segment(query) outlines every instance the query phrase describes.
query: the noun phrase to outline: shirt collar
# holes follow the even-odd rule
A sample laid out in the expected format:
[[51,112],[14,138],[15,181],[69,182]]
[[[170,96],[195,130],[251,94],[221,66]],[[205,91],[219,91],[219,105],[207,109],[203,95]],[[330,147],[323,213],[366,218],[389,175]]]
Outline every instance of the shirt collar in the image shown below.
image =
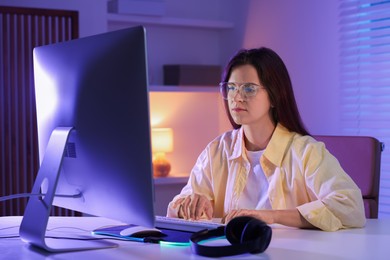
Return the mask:
[[[290,132],[289,130],[280,124],[277,125],[267,146],[264,152],[263,156],[265,156],[270,162],[276,166],[281,166],[284,157],[288,147],[289,147],[293,139],[294,132]],[[242,157],[246,157],[244,154],[244,136],[243,129],[242,127],[237,130],[236,138],[233,139],[234,141],[233,151],[229,159],[236,159]]]
[[233,151],[230,157],[229,156],[229,160],[231,160],[239,158],[243,156],[244,148],[244,136],[243,129],[241,126],[239,129],[235,130],[236,132],[235,138],[233,138],[234,145],[233,146]]
[[290,132],[287,128],[278,123],[263,155],[272,163],[276,166],[279,167],[281,166],[283,160],[286,153],[287,149],[291,144],[293,137],[295,134],[294,132]]

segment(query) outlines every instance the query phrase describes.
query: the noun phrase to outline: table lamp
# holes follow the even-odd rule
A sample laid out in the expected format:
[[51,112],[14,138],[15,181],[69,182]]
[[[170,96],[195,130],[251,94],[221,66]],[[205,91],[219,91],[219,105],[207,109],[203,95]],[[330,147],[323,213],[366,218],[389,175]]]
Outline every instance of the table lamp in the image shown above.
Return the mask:
[[154,177],[166,177],[169,173],[171,168],[171,164],[169,162],[166,158],[165,153],[173,151],[173,132],[171,128],[152,128],[152,140],[153,162],[153,173]]

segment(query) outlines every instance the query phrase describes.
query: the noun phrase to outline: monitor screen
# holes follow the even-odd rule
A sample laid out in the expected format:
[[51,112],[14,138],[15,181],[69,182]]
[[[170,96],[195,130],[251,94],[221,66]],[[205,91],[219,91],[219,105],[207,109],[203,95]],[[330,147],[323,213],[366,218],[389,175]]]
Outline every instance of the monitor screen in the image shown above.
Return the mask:
[[[44,160],[50,161],[52,150],[48,149],[49,140],[57,138],[51,134],[56,129],[71,128],[61,160],[55,194],[67,195],[63,197],[54,197],[53,205],[89,214],[113,219],[128,223],[151,227],[154,226],[153,183],[151,156],[150,130],[145,32],[143,27],[139,26],[56,44],[34,48],[34,73],[38,129],[39,153],[42,169]],[[44,177],[40,181],[38,172],[37,181],[44,195],[53,183],[50,178]],[[53,144],[54,150],[59,145]],[[74,197],[66,197],[70,195],[78,195]]]

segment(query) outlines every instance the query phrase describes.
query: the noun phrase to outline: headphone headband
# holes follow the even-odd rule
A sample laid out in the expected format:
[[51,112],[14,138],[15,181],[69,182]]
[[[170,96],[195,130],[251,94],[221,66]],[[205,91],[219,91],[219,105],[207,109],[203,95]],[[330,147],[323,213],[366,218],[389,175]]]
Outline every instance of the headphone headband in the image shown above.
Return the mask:
[[[193,234],[190,239],[192,251],[199,255],[213,257],[217,257],[228,256],[246,253],[261,253],[266,250],[271,240],[272,234],[272,229],[266,224],[264,222],[254,218],[244,216],[246,217],[238,217],[231,220],[227,225],[211,230],[203,230]],[[221,246],[209,246],[198,243],[204,240],[217,237],[224,236],[224,234],[231,245]]]

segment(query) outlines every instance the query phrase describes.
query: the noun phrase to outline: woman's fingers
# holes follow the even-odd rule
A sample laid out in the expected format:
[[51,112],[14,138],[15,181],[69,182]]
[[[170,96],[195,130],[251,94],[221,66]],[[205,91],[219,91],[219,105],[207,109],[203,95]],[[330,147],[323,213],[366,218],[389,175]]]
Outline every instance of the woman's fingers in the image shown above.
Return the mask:
[[211,203],[206,197],[203,196],[199,198],[195,211],[195,216],[196,220],[200,219],[203,215],[206,215],[207,218],[211,220],[213,211]]
[[187,219],[199,220],[202,216],[204,213],[207,217],[207,218],[211,219],[213,213],[213,209],[211,203],[205,196],[197,194],[193,194],[189,196],[178,201],[174,204],[179,206],[179,212],[178,216]]
[[192,194],[191,197],[191,201],[189,207],[189,218],[192,219],[197,219],[197,211],[199,199],[200,195],[196,194]]
[[230,220],[238,216],[242,215],[242,214],[241,210],[233,210],[230,212],[222,218],[222,223],[223,223],[227,224]]

